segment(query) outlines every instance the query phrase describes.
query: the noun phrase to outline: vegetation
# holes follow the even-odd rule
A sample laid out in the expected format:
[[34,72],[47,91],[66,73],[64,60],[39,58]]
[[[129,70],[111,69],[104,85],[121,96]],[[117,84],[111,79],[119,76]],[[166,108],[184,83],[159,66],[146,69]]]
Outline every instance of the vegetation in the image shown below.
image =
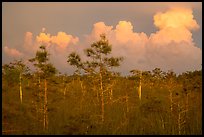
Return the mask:
[[162,134],[171,135],[202,135],[202,70],[198,71],[190,71],[177,75],[171,70],[167,72],[162,71],[159,67],[151,71],[131,70],[130,76],[122,76],[118,73],[111,70],[114,67],[119,67],[123,57],[111,57],[111,45],[104,35],[101,35],[101,39],[91,45],[92,46],[84,51],[89,60],[83,61],[77,53],[71,53],[68,55],[67,62],[76,67],[76,71],[73,75],[69,75],[58,73],[54,66],[49,61],[49,54],[46,50],[46,46],[41,46],[35,57],[30,60],[36,68],[36,72],[31,72],[23,61],[16,61],[2,66],[2,134],[49,134],[84,135],[88,134],[92,135],[121,134],[152,135]]

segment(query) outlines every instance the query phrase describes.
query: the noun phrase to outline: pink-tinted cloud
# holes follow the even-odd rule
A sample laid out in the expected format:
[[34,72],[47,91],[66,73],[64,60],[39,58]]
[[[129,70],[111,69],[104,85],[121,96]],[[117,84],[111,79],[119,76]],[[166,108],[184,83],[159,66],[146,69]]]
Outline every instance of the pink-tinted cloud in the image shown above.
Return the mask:
[[193,41],[191,30],[195,30],[199,28],[199,26],[196,21],[193,17],[193,13],[191,9],[187,8],[172,8],[167,11],[163,13],[156,13],[154,17],[154,25],[160,29],[157,32],[153,33],[148,37],[144,32],[138,33],[133,31],[133,27],[131,22],[127,21],[121,21],[117,24],[115,29],[113,29],[113,26],[106,26],[104,22],[99,22],[94,25],[91,34],[87,36],[87,40],[91,40],[93,41],[98,40],[100,34],[104,32],[112,45],[113,55],[118,56],[123,56],[125,59],[123,64],[120,69],[127,72],[132,69],[137,69],[150,70],[159,67],[166,71],[172,69],[178,72],[183,72],[183,71],[199,69],[201,68],[201,62],[202,52],[200,48],[196,47]]
[[166,71],[172,69],[176,72],[181,72],[190,70],[201,69],[202,53],[200,48],[196,47],[193,39],[191,31],[199,29],[199,25],[193,17],[193,11],[189,8],[172,8],[167,11],[156,13],[154,17],[154,23],[158,30],[149,36],[144,32],[134,32],[132,28],[140,26],[133,26],[131,22],[123,20],[118,22],[117,26],[106,25],[105,22],[98,22],[94,24],[91,33],[87,35],[85,41],[79,41],[79,38],[70,34],[65,33],[67,32],[60,31],[55,35],[48,33],[46,29],[42,27],[42,32],[35,36],[30,32],[25,32],[24,44],[22,49],[24,52],[22,53],[18,50],[7,47],[8,46],[4,47],[4,51],[7,55],[15,57],[25,55],[28,59],[31,55],[31,51],[33,53],[32,58],[39,47],[42,44],[46,45],[49,53],[51,54],[50,59],[53,64],[61,71],[72,70],[73,72],[73,68],[68,65],[66,61],[68,56],[72,51],[76,51],[81,55],[82,59],[86,60],[87,58],[83,53],[83,49],[88,48],[90,44],[100,39],[100,34],[105,33],[109,41],[112,45],[112,52],[113,56],[124,56],[124,61],[122,65],[118,71],[128,73],[131,69],[151,70],[158,67]]
[[63,49],[65,48],[70,44],[75,44],[79,41],[78,37],[73,37],[72,35],[68,35],[64,32],[57,32],[59,33],[55,36],[52,36],[51,39],[51,43],[52,43],[58,46]]
[[26,32],[25,36],[24,41],[25,46],[32,46],[33,44],[33,34],[30,32]]
[[188,30],[185,28],[171,28],[167,27],[167,28],[162,29],[156,32],[157,33],[152,33],[149,38],[152,43],[159,45],[163,45],[171,43],[173,41],[177,43],[184,41],[187,42],[191,43],[193,41],[192,37],[192,33]]
[[22,53],[16,49],[7,47],[6,45],[3,49],[6,54],[12,57],[19,57],[23,55],[23,53]]
[[194,15],[193,17],[192,10],[189,8],[183,8],[179,7],[181,8],[172,8],[166,12],[164,13],[160,12],[155,15],[154,18],[154,22],[155,26],[159,28],[159,29],[163,29],[168,27],[175,28],[183,28],[183,27],[189,30],[198,29],[199,27],[199,26],[194,18],[193,20]]
[[33,39],[33,33],[31,32],[26,32],[24,38],[23,50],[26,52],[27,52],[31,53],[36,51],[38,47],[35,43],[35,41]]
[[73,70],[73,68],[70,69],[70,67],[67,62],[67,58],[68,54],[72,52],[77,50],[78,51],[80,47],[76,45],[79,43],[79,38],[75,36],[67,34],[66,32],[61,32],[63,31],[58,32],[57,35],[48,34],[45,28],[42,28],[42,32],[37,36],[36,35],[35,45],[39,48],[40,45],[43,44],[48,47],[47,48],[47,49],[50,55],[49,58],[55,67],[61,71],[65,72],[67,70]]
[[48,33],[41,32],[37,37],[36,35],[36,42],[41,43],[39,44],[43,44],[49,46],[50,46],[51,38],[50,34]]
[[113,33],[112,28],[113,30],[113,26],[108,26],[104,24],[106,23],[102,22],[98,22],[93,25],[93,30],[92,28],[91,34],[87,35],[85,35],[86,39],[86,44],[89,44],[94,41],[99,40],[100,36],[100,34],[104,33],[108,36],[111,36],[111,33]]
[[71,35],[69,35],[64,32],[58,32],[56,36],[54,35],[48,34],[50,33],[45,33],[45,28],[42,28],[43,33],[42,31],[37,37],[36,35],[36,42],[41,45],[42,44],[43,44],[49,47],[50,46],[54,47],[56,49],[61,50],[65,50],[68,46],[74,44],[72,45],[76,45],[79,42],[79,38],[77,37],[75,37]]

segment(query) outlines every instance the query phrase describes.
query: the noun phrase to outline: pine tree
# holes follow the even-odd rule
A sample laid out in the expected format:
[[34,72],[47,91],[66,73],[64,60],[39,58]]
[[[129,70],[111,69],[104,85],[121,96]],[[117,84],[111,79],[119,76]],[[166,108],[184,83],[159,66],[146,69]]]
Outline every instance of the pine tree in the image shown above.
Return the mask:
[[138,93],[139,98],[141,101],[142,95],[142,71],[140,70],[131,70],[130,72],[134,74],[139,80]]
[[51,76],[55,74],[56,74],[57,70],[56,69],[52,64],[48,62],[49,60],[48,55],[49,55],[47,51],[46,52],[46,48],[44,45],[40,46],[40,51],[39,49],[36,53],[36,56],[28,61],[33,62],[34,62],[34,65],[37,69],[37,73],[39,74],[39,85],[40,83],[40,79],[44,79],[44,98],[43,115],[43,125],[44,129],[48,129],[48,114],[47,109],[48,105],[47,94],[47,79]]
[[12,79],[9,78],[17,78],[18,76],[19,86],[19,94],[21,105],[23,101],[23,94],[22,81],[25,75],[29,73],[30,69],[24,64],[22,60],[14,60],[14,62],[9,63],[11,64],[6,64],[2,67],[3,69],[3,73],[5,76],[6,77],[7,77],[9,81],[11,80],[12,82]]
[[79,55],[75,53],[71,53],[68,57],[68,58],[67,62],[71,65],[76,66],[79,71],[83,71],[88,74],[97,76],[96,79],[98,79],[99,90],[101,98],[101,110],[102,122],[104,122],[104,106],[105,102],[104,101],[104,95],[107,90],[108,85],[104,83],[108,83],[108,79],[107,75],[111,75],[111,71],[112,67],[116,67],[120,66],[120,62],[124,59],[121,57],[108,57],[108,55],[110,55],[112,50],[112,46],[107,39],[104,33],[100,35],[100,40],[91,44],[91,48],[86,49],[85,52],[86,56],[91,59],[90,60],[85,62],[82,62],[80,57]]

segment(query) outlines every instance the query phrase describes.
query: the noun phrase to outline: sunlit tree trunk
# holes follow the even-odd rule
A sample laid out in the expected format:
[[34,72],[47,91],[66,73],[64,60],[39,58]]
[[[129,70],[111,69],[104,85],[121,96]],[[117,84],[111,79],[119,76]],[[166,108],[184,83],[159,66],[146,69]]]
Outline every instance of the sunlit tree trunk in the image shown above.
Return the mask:
[[65,82],[65,78],[63,76],[63,81],[64,85],[63,83],[64,87],[64,93],[63,91],[64,95],[64,99],[65,99],[67,87]]
[[181,119],[180,107],[180,103],[178,101],[178,107],[179,111],[178,116],[178,122],[177,120],[178,124],[178,134],[181,135],[181,121],[180,123]]
[[112,101],[113,91],[111,86],[110,93],[110,101]]
[[178,104],[178,117],[177,121],[178,127],[178,133],[179,135],[184,134],[185,134],[186,120],[187,120],[186,117],[188,110],[185,105],[185,102],[182,102],[182,100],[180,101],[179,99]]
[[22,91],[22,77],[21,72],[19,76],[20,86],[20,99],[22,105],[23,92]]
[[141,90],[142,86],[142,82],[141,81],[142,77],[142,73],[140,71],[140,78],[138,90],[139,99],[141,100],[142,92],[142,88]]
[[96,91],[97,100],[98,104],[100,101],[100,97],[99,90],[97,88],[95,82],[93,86],[93,91]]
[[126,112],[129,113],[129,108],[128,97],[127,90],[126,92]]
[[67,88],[65,84],[64,95],[64,100],[66,97],[66,92]]
[[82,98],[80,104],[82,110],[82,108],[85,95],[85,89],[84,91],[83,81],[82,81],[79,79],[82,93]]
[[[113,96],[113,86],[115,85],[115,81],[113,81],[110,86],[109,94],[109,98],[110,102],[112,102]],[[110,77],[109,80],[111,81]]]
[[38,79],[39,90],[41,90],[41,82],[40,75]]
[[169,93],[170,105],[171,114],[173,111],[173,101],[172,90],[170,88]]
[[44,129],[48,129],[48,120],[47,107],[47,102],[48,104],[47,97],[47,81],[45,78],[44,83],[44,87],[45,85],[44,89],[45,87],[44,98]]
[[100,74],[100,84],[101,98],[101,111],[102,115],[101,113],[102,117],[102,122],[104,122],[104,93],[103,89],[102,76],[101,71]]

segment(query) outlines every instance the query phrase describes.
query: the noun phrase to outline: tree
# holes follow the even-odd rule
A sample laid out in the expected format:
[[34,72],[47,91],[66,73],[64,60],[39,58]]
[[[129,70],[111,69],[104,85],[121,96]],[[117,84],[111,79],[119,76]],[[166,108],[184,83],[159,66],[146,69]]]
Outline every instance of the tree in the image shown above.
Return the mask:
[[34,66],[36,67],[38,71],[37,73],[39,74],[39,78],[43,78],[44,80],[44,101],[43,116],[44,114],[43,123],[44,129],[47,129],[48,127],[48,122],[47,105],[48,104],[47,97],[47,79],[51,76],[55,74],[56,74],[57,70],[56,69],[52,64],[48,62],[49,60],[48,55],[49,55],[47,51],[46,52],[46,48],[44,45],[40,46],[40,51],[39,49],[36,53],[36,56],[28,61],[33,62],[34,62]]
[[85,73],[97,76],[98,80],[99,89],[101,97],[101,108],[102,122],[104,122],[104,94],[107,89],[105,88],[109,87],[104,83],[108,83],[109,79],[108,80],[107,75],[111,76],[111,70],[113,67],[117,67],[120,66],[120,62],[124,59],[121,57],[108,57],[108,55],[110,55],[112,50],[112,46],[107,39],[104,33],[100,35],[100,40],[91,44],[91,48],[85,49],[85,51],[84,51],[87,57],[91,59],[85,62],[82,62],[80,57],[79,55],[75,53],[71,53],[68,57],[68,58],[67,62],[71,65],[76,66],[79,71],[83,70],[84,72]]
[[171,114],[173,111],[173,103],[174,105],[173,100],[173,91],[175,88],[177,84],[176,81],[176,74],[171,70],[169,70],[166,74],[165,78],[166,86],[169,92],[170,106]]
[[130,72],[134,74],[139,80],[138,92],[139,98],[141,101],[142,91],[142,71],[140,70],[131,70]]
[[152,70],[152,74],[154,82],[154,86],[161,87],[163,81],[164,75],[166,73],[162,72],[163,71],[159,68],[156,68]]
[[[18,78],[19,84],[19,89],[20,101],[22,105],[23,97],[22,82],[23,76],[29,73],[30,69],[24,64],[22,60],[14,60],[14,62],[11,62],[8,66],[8,64],[3,65],[3,75],[5,75],[6,79],[7,77],[9,81],[16,78]],[[12,79],[10,79],[11,77]]]

